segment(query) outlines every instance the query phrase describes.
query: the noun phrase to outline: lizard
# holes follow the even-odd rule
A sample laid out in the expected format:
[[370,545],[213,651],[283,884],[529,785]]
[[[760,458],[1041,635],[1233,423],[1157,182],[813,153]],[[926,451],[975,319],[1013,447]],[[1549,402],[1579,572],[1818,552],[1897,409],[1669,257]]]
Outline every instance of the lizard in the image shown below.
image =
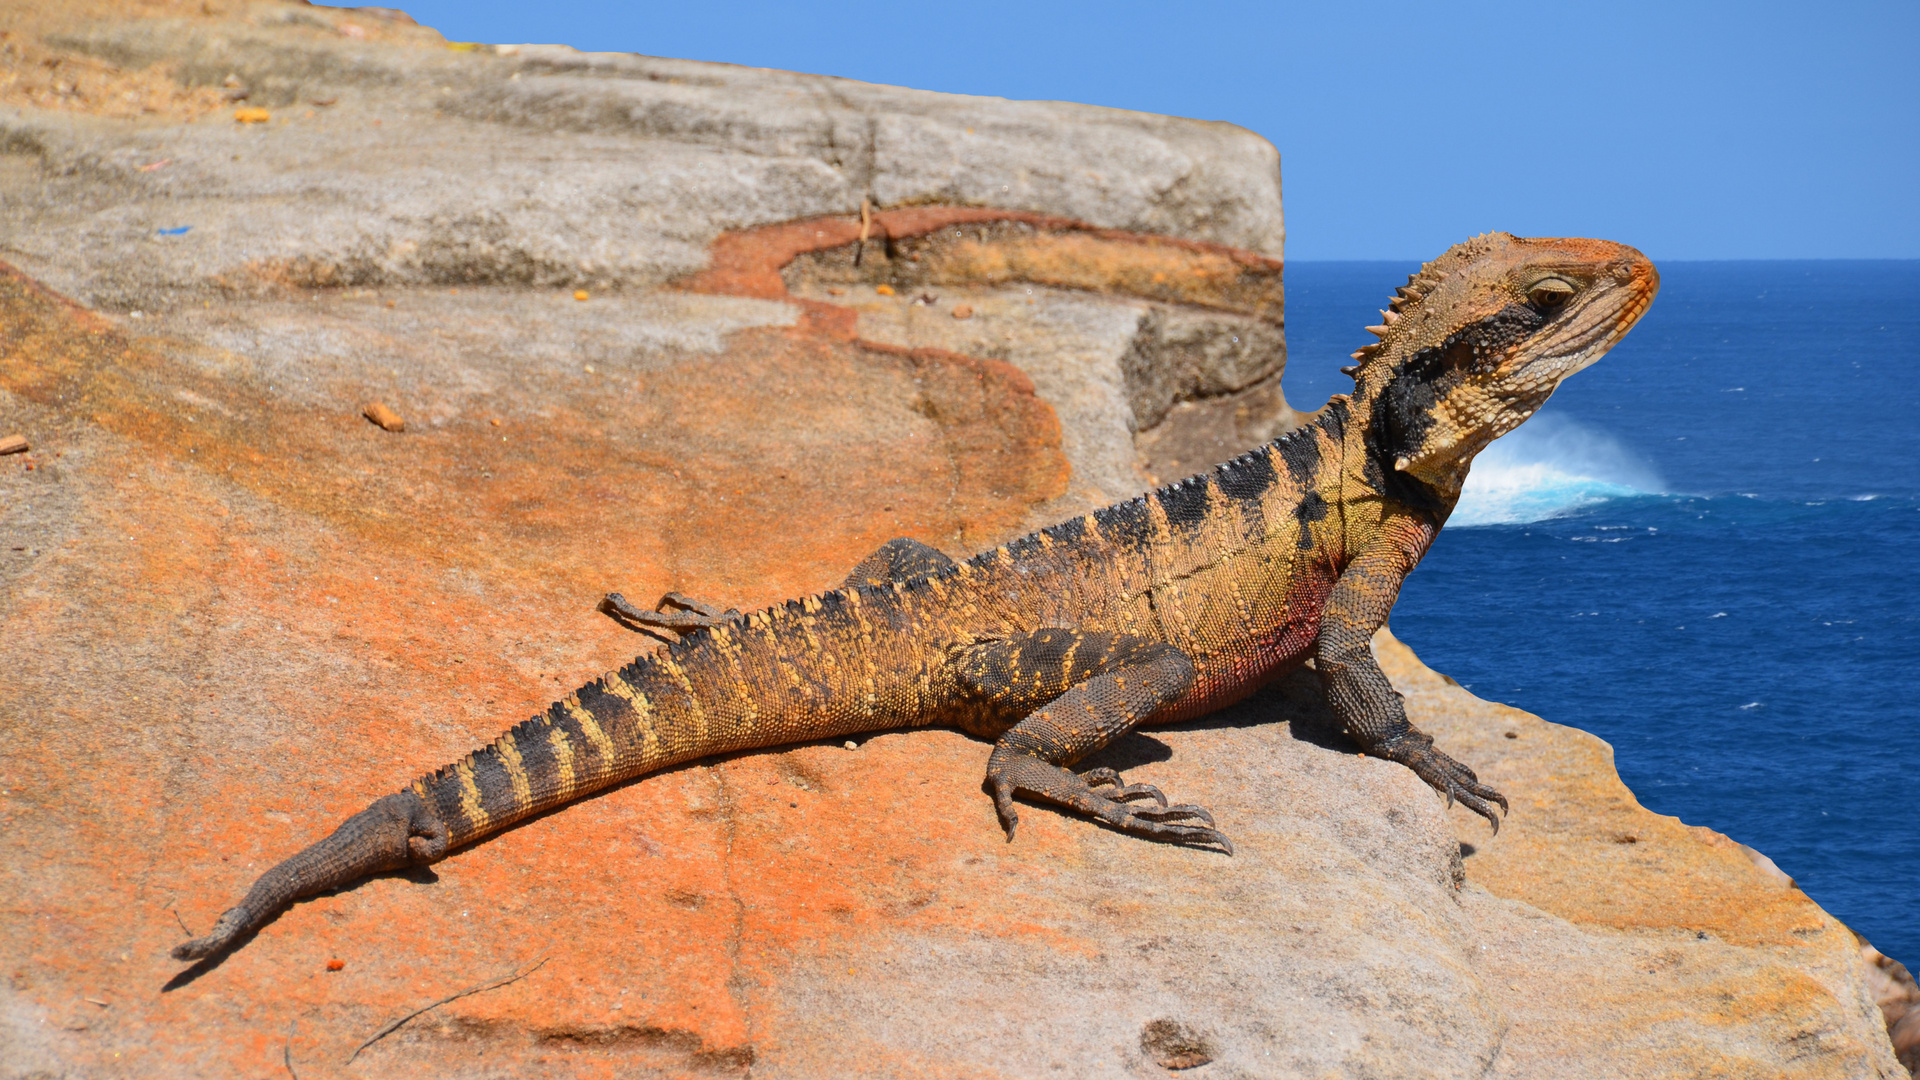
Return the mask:
[[174,947],[176,960],[200,960],[228,948],[297,900],[375,874],[433,862],[522,820],[615,783],[703,757],[890,729],[948,725],[991,743],[984,783],[1010,843],[1018,821],[1015,797],[1074,810],[1127,834],[1233,854],[1211,813],[1101,767],[1077,772],[1071,766],[1136,727],[1174,724],[1214,711],[1311,662],[1335,717],[1363,753],[1403,764],[1440,794],[1488,819],[1496,835],[1509,801],[1412,725],[1369,644],[1457,502],[1474,455],[1537,411],[1564,379],[1596,361],[1634,325],[1658,292],[1658,271],[1638,250],[1608,241],[1485,234],[1449,249],[1400,286],[1346,373],[1355,383],[1290,432],[1211,469],[958,561],[913,538],[893,539],[855,567],[839,588],[742,614],[670,593],[650,612],[609,593],[601,609],[670,643],[588,683],[492,742],[350,816],[335,831],[266,871],[207,934]]

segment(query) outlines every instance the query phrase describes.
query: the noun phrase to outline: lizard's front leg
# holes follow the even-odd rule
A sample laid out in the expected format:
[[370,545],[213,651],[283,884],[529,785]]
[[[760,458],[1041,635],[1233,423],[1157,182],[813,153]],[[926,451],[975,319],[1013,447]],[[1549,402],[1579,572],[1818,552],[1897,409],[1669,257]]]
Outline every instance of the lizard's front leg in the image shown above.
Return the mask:
[[[989,759],[987,776],[1001,820],[1010,840],[1019,819],[1012,797],[1018,792],[1081,811],[1127,833],[1178,842],[1217,844],[1231,855],[1233,847],[1203,807],[1169,804],[1151,785],[1129,785],[1110,768],[1076,774],[1064,768],[1118,738],[1185,691],[1195,678],[1189,658],[1169,645],[1127,635],[1048,629],[971,646],[956,657],[959,683],[1000,710],[1025,717],[1000,736]],[[1133,799],[1153,799],[1151,805],[1135,806]]]
[[1434,747],[1433,739],[1409,723],[1401,695],[1393,689],[1370,649],[1371,636],[1383,625],[1405,577],[1431,540],[1433,528],[1422,524],[1411,527],[1412,537],[1387,537],[1355,559],[1339,577],[1325,604],[1316,645],[1316,666],[1330,706],[1347,731],[1367,753],[1404,764],[1451,802],[1456,799],[1489,820],[1496,834],[1501,823],[1491,804],[1497,802],[1503,812],[1509,807],[1505,796],[1479,781],[1473,771]]

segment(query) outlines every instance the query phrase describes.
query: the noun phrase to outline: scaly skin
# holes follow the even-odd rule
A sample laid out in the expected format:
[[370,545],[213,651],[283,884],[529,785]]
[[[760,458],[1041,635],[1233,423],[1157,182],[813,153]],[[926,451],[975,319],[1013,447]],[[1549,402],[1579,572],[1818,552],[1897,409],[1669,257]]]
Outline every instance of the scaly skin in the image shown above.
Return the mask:
[[1064,805],[1134,834],[1233,850],[1208,813],[1101,769],[1077,775],[1066,767],[1137,726],[1179,722],[1234,702],[1312,658],[1334,713],[1365,752],[1405,764],[1430,785],[1498,824],[1507,801],[1413,727],[1367,645],[1458,499],[1472,456],[1533,413],[1564,378],[1600,357],[1642,314],[1658,289],[1657,272],[1635,249],[1602,241],[1487,235],[1452,248],[1399,289],[1373,344],[1356,353],[1354,394],[1334,397],[1305,427],[1199,475],[956,563],[914,540],[893,540],[854,570],[843,588],[742,615],[670,595],[673,611],[643,612],[609,596],[608,610],[629,622],[686,636],[594,681],[470,755],[371,805],[324,839],[267,872],[209,934],[172,950],[182,961],[212,956],[295,900],[376,872],[431,862],[531,815],[628,778],[708,755],[897,728],[949,725],[994,742],[986,774],[1010,840],[1016,823],[1015,794]]

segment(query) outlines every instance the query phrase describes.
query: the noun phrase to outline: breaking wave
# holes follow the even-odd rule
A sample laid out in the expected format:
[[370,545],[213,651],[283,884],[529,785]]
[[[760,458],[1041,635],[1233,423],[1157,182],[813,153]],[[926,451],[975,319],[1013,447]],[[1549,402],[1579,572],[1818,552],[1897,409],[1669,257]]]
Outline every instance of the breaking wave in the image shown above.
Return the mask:
[[1613,499],[1663,493],[1663,482],[1655,471],[1606,434],[1553,414],[1535,417],[1515,431],[1498,440],[1475,459],[1460,500],[1448,523],[1451,527],[1521,524],[1548,519]]

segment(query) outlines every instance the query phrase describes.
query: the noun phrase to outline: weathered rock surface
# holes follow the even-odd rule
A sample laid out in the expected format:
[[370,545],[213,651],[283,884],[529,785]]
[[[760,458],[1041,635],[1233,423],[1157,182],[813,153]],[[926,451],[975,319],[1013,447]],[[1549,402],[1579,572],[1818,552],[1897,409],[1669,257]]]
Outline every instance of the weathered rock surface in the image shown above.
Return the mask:
[[1867,967],[1869,991],[1881,1010],[1899,1061],[1911,1072],[1920,1075],[1920,985],[1905,967],[1863,941],[1861,945],[1862,958]]
[[[1854,936],[1734,842],[1640,809],[1595,738],[1472,698],[1383,634],[1376,647],[1418,721],[1515,799],[1498,839],[1396,766],[1354,754],[1305,676],[1205,722],[1128,738],[1101,759],[1217,812],[1237,856],[1152,845],[1039,809],[1006,844],[979,786],[986,748],[953,732],[898,733],[711,761],[629,784],[525,824],[415,875],[384,877],[295,906],[225,961],[180,975],[165,949],[208,924],[268,862],[642,647],[591,609],[601,592],[679,589],[746,606],[821,588],[887,536],[911,534],[960,553],[1239,447],[1283,425],[1278,186],[1272,149],[1236,129],[1091,109],[962,99],[738,68],[548,51],[452,53],[432,33],[371,15],[280,5],[152,5],[107,22],[96,8],[8,3],[0,148],[0,428],[29,434],[34,450],[0,460],[0,908],[0,1077],[343,1075],[1161,1076],[1896,1077],[1881,1014],[1893,975],[1862,964]],[[446,1003],[345,1062],[384,1022],[545,959],[520,981]],[[406,420],[394,433],[360,417],[377,400]],[[268,108],[266,124],[236,125],[238,106]]]

